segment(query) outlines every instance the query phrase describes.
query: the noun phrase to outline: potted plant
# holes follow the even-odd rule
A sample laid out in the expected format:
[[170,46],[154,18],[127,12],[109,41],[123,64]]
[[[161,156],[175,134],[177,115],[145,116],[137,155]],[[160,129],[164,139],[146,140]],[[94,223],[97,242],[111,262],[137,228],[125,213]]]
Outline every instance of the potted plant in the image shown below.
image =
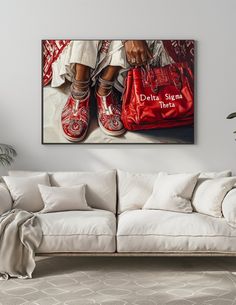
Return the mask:
[[14,160],[17,154],[15,150],[12,146],[5,144],[1,144],[0,142],[0,165],[7,166],[9,166]]
[[[227,116],[227,119],[231,119],[236,117],[236,112],[234,112],[230,114]],[[236,133],[236,131],[233,132]]]

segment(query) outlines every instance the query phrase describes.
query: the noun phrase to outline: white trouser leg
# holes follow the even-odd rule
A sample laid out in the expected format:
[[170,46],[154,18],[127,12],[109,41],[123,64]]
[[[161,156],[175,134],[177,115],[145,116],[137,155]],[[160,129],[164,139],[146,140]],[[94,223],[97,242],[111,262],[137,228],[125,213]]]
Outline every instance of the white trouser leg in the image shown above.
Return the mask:
[[72,44],[70,52],[70,63],[77,63],[91,67],[93,69],[95,68],[97,60],[99,44],[99,41],[91,40],[87,41],[73,41]]
[[53,87],[57,87],[61,85],[65,82],[65,79],[72,81],[75,74],[75,67],[76,63],[81,64],[88,66],[92,69],[95,69],[97,61],[98,54],[99,48],[99,41],[91,40],[85,41],[71,41],[67,47],[63,51],[59,58],[54,62],[52,66],[53,74],[51,86]]

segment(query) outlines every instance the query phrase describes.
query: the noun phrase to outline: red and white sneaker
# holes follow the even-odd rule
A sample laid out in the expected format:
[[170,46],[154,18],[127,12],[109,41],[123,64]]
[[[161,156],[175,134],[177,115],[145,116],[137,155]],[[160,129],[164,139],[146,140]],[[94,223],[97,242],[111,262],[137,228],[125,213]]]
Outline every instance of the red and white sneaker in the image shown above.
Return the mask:
[[125,133],[126,129],[125,129],[121,120],[121,106],[119,103],[117,98],[113,92],[111,91],[108,95],[104,96],[100,96],[97,92],[96,95],[97,103],[98,123],[103,132],[108,135],[115,136],[119,136]]
[[87,97],[82,100],[77,100],[75,99],[70,95],[63,109],[61,116],[61,122],[63,131],[65,138],[72,142],[78,142],[83,140],[86,135],[88,128],[90,115],[89,114],[89,108],[90,94],[88,94]]

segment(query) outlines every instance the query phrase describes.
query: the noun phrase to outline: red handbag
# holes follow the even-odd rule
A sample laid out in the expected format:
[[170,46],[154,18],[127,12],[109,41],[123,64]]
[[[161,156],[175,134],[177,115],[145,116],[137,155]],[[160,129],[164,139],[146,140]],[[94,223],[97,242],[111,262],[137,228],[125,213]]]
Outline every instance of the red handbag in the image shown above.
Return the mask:
[[145,68],[141,67],[131,68],[128,72],[125,83],[125,88],[123,96],[122,109],[122,120],[125,128],[132,131],[137,130],[142,130],[158,128],[168,128],[193,124],[194,105],[193,82],[193,74],[187,62],[183,62],[181,63],[175,63],[158,68]]

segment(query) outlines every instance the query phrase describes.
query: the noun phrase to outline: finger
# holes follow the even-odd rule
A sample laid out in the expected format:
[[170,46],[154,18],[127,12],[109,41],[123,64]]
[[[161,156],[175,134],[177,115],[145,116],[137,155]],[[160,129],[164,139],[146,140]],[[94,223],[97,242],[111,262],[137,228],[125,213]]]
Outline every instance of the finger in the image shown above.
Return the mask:
[[129,56],[127,54],[127,61],[130,63],[131,60]]
[[136,59],[133,57],[131,58],[129,63],[131,64],[129,65],[134,65],[132,66],[136,65]]
[[132,65],[136,65],[137,61],[137,53],[133,51],[131,51],[130,54],[130,64]]
[[132,56],[129,55],[131,54],[127,54],[127,60],[129,64],[132,64]]
[[142,65],[142,59],[141,54],[138,53],[136,56],[136,60],[135,58],[136,61],[136,65]]
[[141,53],[141,56],[142,64],[146,64],[148,59],[147,53],[146,52],[142,52],[144,53]]

